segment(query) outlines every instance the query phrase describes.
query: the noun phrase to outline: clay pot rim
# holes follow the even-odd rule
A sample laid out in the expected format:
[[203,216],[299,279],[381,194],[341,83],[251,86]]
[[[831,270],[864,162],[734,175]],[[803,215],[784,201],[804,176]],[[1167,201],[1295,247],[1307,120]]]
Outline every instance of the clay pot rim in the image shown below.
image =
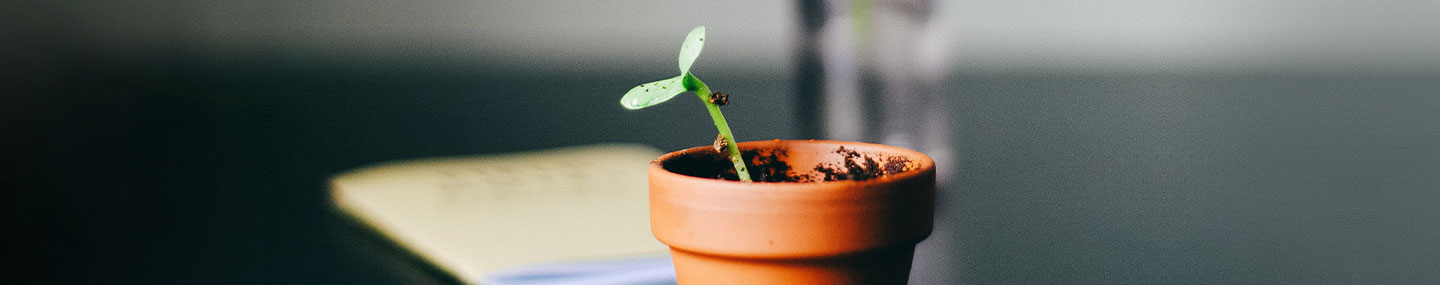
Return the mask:
[[783,189],[792,188],[796,190],[809,190],[818,185],[822,185],[826,188],[873,184],[907,180],[917,176],[932,172],[935,166],[933,160],[928,156],[918,151],[896,146],[863,142],[809,139],[805,140],[789,140],[774,139],[768,140],[738,142],[739,147],[747,149],[762,146],[781,144],[815,144],[841,146],[860,146],[867,149],[880,149],[884,155],[895,155],[907,157],[916,164],[916,168],[903,172],[860,181],[850,180],[803,182],[745,182],[692,176],[673,172],[666,169],[662,166],[663,162],[689,152],[714,151],[712,146],[698,146],[670,152],[663,155],[652,161],[649,166],[651,174],[665,175],[667,179],[672,179],[694,183],[698,186],[711,185],[733,187],[740,185],[752,184],[770,189],[779,188]]

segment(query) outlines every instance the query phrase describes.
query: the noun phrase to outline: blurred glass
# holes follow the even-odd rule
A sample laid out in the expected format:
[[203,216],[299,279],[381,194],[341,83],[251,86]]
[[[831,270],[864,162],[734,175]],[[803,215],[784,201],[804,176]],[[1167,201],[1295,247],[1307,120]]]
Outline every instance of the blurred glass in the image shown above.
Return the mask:
[[937,15],[939,2],[931,0],[797,0],[798,21],[795,45],[797,64],[797,120],[803,137],[880,143],[920,150],[935,159],[943,182],[952,168],[951,129],[944,82],[949,70],[945,33]]

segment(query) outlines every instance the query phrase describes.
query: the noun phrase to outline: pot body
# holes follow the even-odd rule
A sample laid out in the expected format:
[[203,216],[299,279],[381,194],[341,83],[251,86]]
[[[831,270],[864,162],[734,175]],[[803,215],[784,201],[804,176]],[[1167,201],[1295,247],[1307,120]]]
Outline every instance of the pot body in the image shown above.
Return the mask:
[[709,147],[697,147],[666,154],[652,163],[649,170],[651,228],[656,238],[670,247],[678,279],[681,284],[902,284],[907,280],[915,245],[930,235],[933,223],[935,180],[933,161],[921,153],[896,147],[863,143],[830,141],[773,141],[740,142],[741,149],[782,149],[786,155],[780,157],[798,171],[813,169],[815,165],[842,162],[844,157],[835,153],[838,147],[880,157],[903,157],[915,164],[911,170],[863,181],[791,182],[760,182],[746,183],[682,175],[666,169],[667,163],[676,163],[688,153],[714,151]]

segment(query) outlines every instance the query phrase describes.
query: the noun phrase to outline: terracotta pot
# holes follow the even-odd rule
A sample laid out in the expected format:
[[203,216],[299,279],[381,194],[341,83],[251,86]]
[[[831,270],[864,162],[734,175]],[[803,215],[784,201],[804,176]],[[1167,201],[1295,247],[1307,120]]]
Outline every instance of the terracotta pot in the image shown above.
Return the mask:
[[930,235],[932,229],[935,189],[935,173],[933,161],[922,153],[896,147],[865,143],[815,140],[801,141],[773,141],[740,142],[741,151],[781,149],[787,154],[780,158],[798,172],[808,172],[818,163],[842,163],[843,157],[835,152],[839,147],[884,157],[901,156],[914,163],[912,170],[862,181],[788,182],[741,182],[691,176],[671,171],[686,167],[697,153],[717,153],[709,146],[692,148],[665,154],[650,164],[649,171],[651,229],[656,238],[670,247],[679,284],[903,284],[907,281],[915,245]]

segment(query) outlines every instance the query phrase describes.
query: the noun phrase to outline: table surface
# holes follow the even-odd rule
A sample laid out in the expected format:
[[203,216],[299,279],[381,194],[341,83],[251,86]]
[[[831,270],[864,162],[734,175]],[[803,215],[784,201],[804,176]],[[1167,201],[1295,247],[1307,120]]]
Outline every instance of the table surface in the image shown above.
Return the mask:
[[[936,232],[918,250],[914,284],[1139,283],[1332,283],[1399,284],[1440,280],[1440,157],[1440,76],[1429,74],[1315,74],[955,74],[949,83],[957,169],[940,194]],[[640,111],[626,111],[615,102],[623,91],[650,78],[639,72],[513,74],[483,68],[444,66],[401,70],[328,64],[270,64],[179,60],[160,65],[132,62],[92,68],[75,66],[18,87],[19,103],[5,105],[20,168],[10,180],[18,185],[7,205],[16,241],[6,248],[24,258],[20,277],[86,283],[118,280],[145,283],[444,283],[383,244],[365,236],[333,212],[324,181],[332,174],[372,163],[412,158],[504,152],[604,142],[642,143],[668,150],[709,143],[715,135],[699,104],[683,101]],[[740,139],[797,138],[786,75],[717,71],[706,78],[733,96],[726,114]]]

